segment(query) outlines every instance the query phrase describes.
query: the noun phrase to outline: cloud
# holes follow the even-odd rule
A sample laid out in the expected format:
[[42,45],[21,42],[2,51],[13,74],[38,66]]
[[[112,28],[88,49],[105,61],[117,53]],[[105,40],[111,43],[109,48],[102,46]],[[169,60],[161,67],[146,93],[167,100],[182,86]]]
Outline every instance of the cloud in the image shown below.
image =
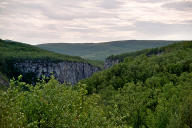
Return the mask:
[[120,4],[124,4],[123,3],[117,0],[102,0],[100,5],[99,6],[106,9],[113,9],[118,8],[122,5]]
[[176,33],[181,34],[191,34],[192,32],[192,24],[167,24],[155,22],[149,22],[137,21],[135,24],[135,29],[142,33],[153,35],[157,35],[158,36],[172,34]]
[[151,3],[158,3],[165,2],[166,1],[166,2],[171,0],[136,0],[138,2]]
[[164,4],[163,7],[167,8],[174,9],[181,11],[192,11],[192,1],[181,1],[179,2],[172,2]]
[[53,0],[0,0],[0,38],[9,39],[26,42],[33,44],[52,42],[97,42],[115,40],[138,39],[151,39],[152,37],[156,39],[190,39],[192,31],[191,30],[192,20],[190,6],[191,2],[183,2],[180,0]]

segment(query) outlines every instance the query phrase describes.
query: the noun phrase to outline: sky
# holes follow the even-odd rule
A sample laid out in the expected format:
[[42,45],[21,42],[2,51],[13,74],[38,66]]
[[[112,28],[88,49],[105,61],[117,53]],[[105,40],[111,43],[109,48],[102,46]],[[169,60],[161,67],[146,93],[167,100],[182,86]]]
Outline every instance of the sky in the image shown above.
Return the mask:
[[140,40],[192,40],[192,0],[0,0],[0,38],[18,41],[31,44],[54,43],[90,43],[111,41],[118,40],[129,40],[133,39]]

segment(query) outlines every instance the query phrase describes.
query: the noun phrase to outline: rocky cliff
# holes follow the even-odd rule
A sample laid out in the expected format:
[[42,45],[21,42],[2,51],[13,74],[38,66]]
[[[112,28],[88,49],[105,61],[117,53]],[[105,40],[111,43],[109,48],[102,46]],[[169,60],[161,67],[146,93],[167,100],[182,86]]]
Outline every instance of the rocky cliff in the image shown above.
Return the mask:
[[8,88],[9,84],[8,81],[0,74],[0,86],[7,86]]
[[[65,82],[74,84],[78,82],[79,80],[84,79],[89,77],[95,72],[99,71],[101,69],[88,63],[80,62],[62,61],[64,62],[55,62],[37,61],[25,61],[23,62],[18,62],[14,64],[14,67],[18,70],[20,74],[24,75],[29,74],[34,77],[36,78],[40,78],[43,75],[47,76],[54,75],[59,82],[63,83]],[[33,79],[35,78],[30,78]]]
[[118,59],[106,59],[104,64],[104,68],[107,69],[111,67],[116,64],[120,63],[121,61]]

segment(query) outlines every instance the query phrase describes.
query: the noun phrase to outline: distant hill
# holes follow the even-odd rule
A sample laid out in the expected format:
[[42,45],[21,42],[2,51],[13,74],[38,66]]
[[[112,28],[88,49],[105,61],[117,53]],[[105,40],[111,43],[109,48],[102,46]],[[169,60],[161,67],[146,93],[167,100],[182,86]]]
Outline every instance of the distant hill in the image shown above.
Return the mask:
[[103,60],[107,57],[112,55],[116,55],[124,53],[131,52],[144,49],[151,48],[160,47],[168,45],[177,42],[175,41],[170,41],[152,40],[126,40],[124,41],[116,41],[100,43],[53,43],[43,44],[37,45],[38,47],[46,50],[53,51],[58,53],[71,55],[74,56],[79,56],[83,58],[94,60]]

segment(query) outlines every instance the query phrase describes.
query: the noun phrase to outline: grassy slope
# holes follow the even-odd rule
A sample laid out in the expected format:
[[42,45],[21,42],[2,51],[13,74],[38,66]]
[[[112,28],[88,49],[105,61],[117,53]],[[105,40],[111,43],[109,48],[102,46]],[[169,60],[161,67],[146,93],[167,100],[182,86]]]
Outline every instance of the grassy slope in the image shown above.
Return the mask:
[[71,56],[67,55],[63,55],[51,52],[41,49],[37,47],[22,43],[19,42],[7,41],[0,40],[0,53],[1,57],[13,59],[13,58],[16,59],[22,60],[23,59],[43,59],[53,61],[59,61],[66,60],[70,61],[83,62],[84,60],[82,58],[78,57]]
[[73,44],[67,43],[55,43],[36,45],[39,47],[47,50],[56,52],[58,53],[71,55],[76,56],[80,56],[83,58],[95,60],[103,60],[107,57],[111,55],[115,55],[120,54],[127,52],[132,52],[138,50],[149,48],[159,47],[167,45],[176,42],[174,41],[163,41],[141,40],[130,40],[126,41],[116,41],[104,43],[77,43]]
[[81,62],[85,62],[96,65],[96,66],[101,65],[101,62],[99,61],[87,60],[80,58],[82,57],[77,56],[73,56],[60,54],[52,52],[30,45],[18,42],[10,41],[5,41],[0,39],[0,56],[1,60],[3,58],[9,59],[22,60],[29,59],[33,60],[41,59],[39,60],[57,61],[66,61]]

